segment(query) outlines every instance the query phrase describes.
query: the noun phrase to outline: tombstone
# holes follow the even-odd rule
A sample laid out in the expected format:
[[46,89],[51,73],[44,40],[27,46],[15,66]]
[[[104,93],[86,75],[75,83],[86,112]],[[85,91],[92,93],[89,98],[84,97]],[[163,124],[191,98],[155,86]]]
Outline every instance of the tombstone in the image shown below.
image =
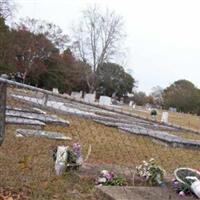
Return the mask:
[[3,142],[5,133],[5,119],[6,103],[6,83],[0,83],[0,146]]
[[101,105],[107,105],[108,106],[112,104],[111,99],[110,97],[106,96],[100,96],[99,103]]
[[166,123],[168,123],[168,112],[164,112],[162,113],[161,122]]
[[59,94],[58,88],[53,88],[53,93]]
[[84,101],[88,103],[94,103],[95,101],[96,94],[94,93],[95,94],[87,93],[86,93],[84,97]]
[[132,108],[135,109],[136,108],[136,104],[133,104]]
[[124,102],[124,98],[122,96],[120,99],[120,104],[123,104]]
[[129,104],[130,107],[134,106],[133,105],[133,101],[130,101]]
[[72,97],[79,99],[83,98],[82,97],[82,93],[84,93],[82,91],[78,92],[72,91],[71,96]]
[[169,111],[173,112],[177,112],[177,109],[173,107],[171,107],[170,106]]
[[2,74],[0,77],[0,78],[7,79],[10,77],[6,74]]

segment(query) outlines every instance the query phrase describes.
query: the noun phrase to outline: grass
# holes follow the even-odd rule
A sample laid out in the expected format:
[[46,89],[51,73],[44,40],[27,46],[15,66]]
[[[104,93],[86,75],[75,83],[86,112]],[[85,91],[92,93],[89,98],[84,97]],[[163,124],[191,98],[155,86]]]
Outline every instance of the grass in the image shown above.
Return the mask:
[[[195,115],[189,114],[184,113],[172,112],[167,111],[169,114],[169,122],[176,125],[179,125],[186,128],[190,128],[195,130],[200,131],[200,117]],[[135,114],[139,116],[147,119],[151,119],[150,113],[151,112],[147,110],[143,107],[140,107],[140,110],[132,109],[128,106],[123,106],[121,110],[121,111],[130,113],[131,114]],[[158,114],[156,119],[157,121],[161,121],[162,112],[163,112],[166,110],[158,110]]]
[[[156,144],[149,138],[127,133],[114,128],[108,127],[89,120],[84,119],[73,115],[60,115],[58,116],[70,121],[70,126],[66,127],[50,125],[45,126],[44,130],[58,131],[63,133],[68,136],[72,137],[72,141],[57,141],[41,138],[16,138],[14,134],[17,128],[26,128],[22,126],[10,125],[6,125],[6,137],[4,142],[0,149],[0,187],[10,187],[18,190],[23,189],[28,199],[35,199],[39,200],[52,199],[84,199],[93,200],[98,198],[95,195],[94,182],[86,180],[81,180],[72,173],[68,173],[60,177],[55,176],[54,169],[54,165],[52,157],[52,149],[58,145],[71,145],[75,142],[79,142],[82,146],[83,153],[85,156],[90,143],[92,146],[92,152],[87,162],[93,164],[109,164],[129,167],[133,169],[144,160],[148,160],[152,157],[156,159],[158,163],[166,170],[169,176],[177,167],[184,166],[190,167],[196,169],[200,167],[199,162],[200,164],[199,150],[195,149],[174,148],[164,146],[160,144]],[[22,107],[28,107],[27,105],[16,101],[9,101],[13,106]],[[184,133],[173,133],[176,134],[183,134],[184,138],[189,136]],[[196,136],[194,133],[190,138]]]

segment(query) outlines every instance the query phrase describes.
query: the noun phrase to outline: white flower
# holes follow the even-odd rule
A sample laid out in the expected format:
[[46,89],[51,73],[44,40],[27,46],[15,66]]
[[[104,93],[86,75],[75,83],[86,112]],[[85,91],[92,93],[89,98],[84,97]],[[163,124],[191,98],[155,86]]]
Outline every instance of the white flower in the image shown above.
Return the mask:
[[154,163],[155,159],[153,158],[152,157],[149,161],[150,163]]
[[110,172],[106,170],[102,170],[101,173],[102,176],[105,176]]
[[143,166],[147,167],[149,164],[145,161],[143,161]]
[[185,193],[182,191],[180,191],[179,194],[179,196],[185,196]]
[[103,177],[104,178],[99,178],[98,181],[98,183],[104,183],[108,180],[107,179]]

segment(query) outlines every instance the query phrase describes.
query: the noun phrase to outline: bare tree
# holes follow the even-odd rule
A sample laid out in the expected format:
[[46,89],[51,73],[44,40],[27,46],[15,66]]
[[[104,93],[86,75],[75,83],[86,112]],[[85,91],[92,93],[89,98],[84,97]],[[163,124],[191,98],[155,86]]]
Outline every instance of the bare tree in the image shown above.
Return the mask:
[[13,0],[0,0],[0,17],[2,17],[6,19],[7,18],[13,15],[12,14],[12,13],[15,8],[15,5]]
[[52,23],[48,22],[44,20],[39,20],[32,18],[27,18],[23,19],[20,19],[20,23],[16,24],[12,24],[15,29],[24,29],[31,32],[32,33],[37,35],[38,34],[42,34],[52,42],[57,48],[61,50],[65,50],[68,46],[69,39],[68,35],[64,34],[61,28],[58,26]]
[[95,84],[97,67],[101,65],[105,62],[110,61],[117,53],[120,49],[120,44],[125,34],[123,34],[123,21],[122,17],[115,14],[116,13],[107,9],[104,13],[96,6],[90,7],[83,11],[83,16],[81,21],[80,19],[80,24],[73,30],[74,34],[75,40],[73,44],[74,49],[77,56],[83,61],[89,64],[92,68],[93,73],[93,77],[89,76],[90,80],[87,81],[89,87],[91,91],[94,90]]

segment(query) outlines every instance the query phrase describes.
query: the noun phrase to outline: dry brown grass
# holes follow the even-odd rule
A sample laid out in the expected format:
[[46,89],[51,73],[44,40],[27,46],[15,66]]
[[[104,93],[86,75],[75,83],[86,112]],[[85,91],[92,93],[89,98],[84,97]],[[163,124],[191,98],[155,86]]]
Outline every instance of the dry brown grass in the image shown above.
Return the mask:
[[[4,142],[0,149],[0,186],[7,187],[13,187],[17,189],[23,188],[30,199],[44,200],[49,199],[95,199],[93,183],[84,180],[80,181],[77,177],[70,173],[60,177],[56,177],[54,171],[54,164],[52,158],[52,149],[58,145],[70,145],[75,142],[79,142],[82,146],[84,156],[90,143],[92,146],[92,152],[89,158],[88,163],[101,164],[105,163],[114,165],[127,166],[134,168],[143,160],[147,160],[153,156],[158,162],[167,172],[169,174],[176,168],[180,166],[186,166],[194,168],[199,168],[200,159],[199,150],[192,149],[176,148],[167,147],[160,144],[155,143],[149,138],[123,132],[115,128],[108,127],[73,115],[60,115],[58,116],[70,121],[70,126],[65,128],[61,126],[46,125],[45,130],[58,131],[63,133],[68,136],[72,137],[72,141],[57,141],[41,138],[15,138],[15,132],[16,128],[25,128],[21,126],[8,125],[6,128],[6,137]],[[13,101],[9,101],[14,106],[21,106],[25,107],[28,105]]]
[[60,144],[68,145],[68,142],[60,142],[46,139],[36,138],[17,138],[14,136],[16,128],[22,128],[18,126],[7,126],[6,131],[6,136],[5,140],[3,144],[0,148],[0,187],[8,187],[15,188],[15,190],[23,189],[28,197],[28,199],[36,199],[40,200],[49,199],[93,199],[93,183],[86,181],[82,180],[81,185],[79,180],[77,177],[70,173],[60,177],[56,177],[54,171],[54,165],[52,157],[52,149],[56,146]]
[[[171,112],[167,111],[169,114],[169,122],[176,125],[179,125],[186,128],[190,128],[195,130],[200,131],[200,117],[195,115],[182,113],[175,112]],[[150,113],[151,112],[142,107],[140,107],[141,111],[134,109],[133,109],[128,106],[123,106],[121,110],[122,112],[126,112],[132,114],[134,114],[147,119],[151,119]],[[162,112],[166,111],[164,110],[158,110],[158,114],[156,118],[157,121],[159,121],[161,120]]]

